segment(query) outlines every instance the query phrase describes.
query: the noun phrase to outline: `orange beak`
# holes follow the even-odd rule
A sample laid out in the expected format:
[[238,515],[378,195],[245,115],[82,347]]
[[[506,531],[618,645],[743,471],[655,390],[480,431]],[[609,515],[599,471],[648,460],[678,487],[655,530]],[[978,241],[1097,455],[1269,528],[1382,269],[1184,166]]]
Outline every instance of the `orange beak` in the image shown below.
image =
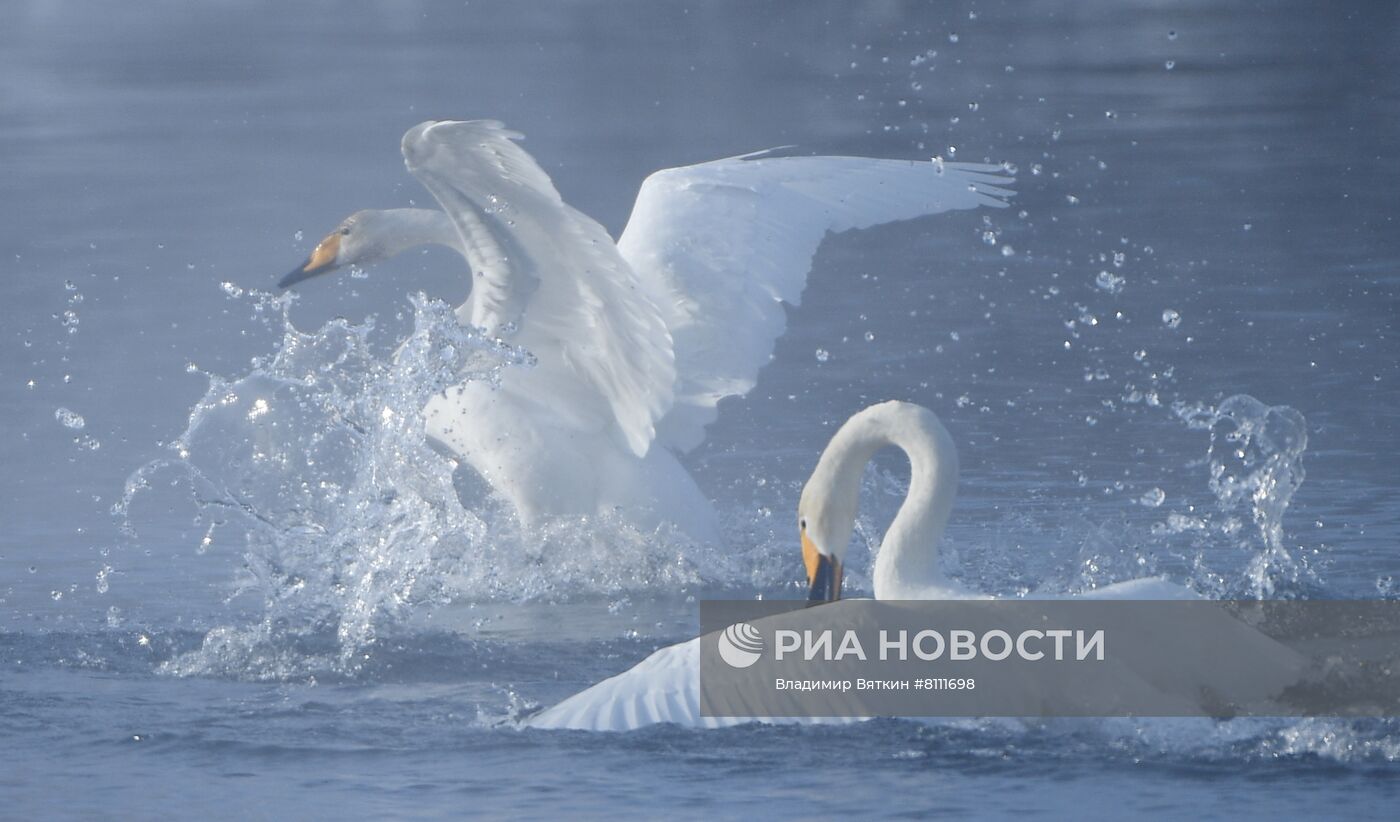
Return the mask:
[[284,289],[292,285],[320,274],[329,272],[336,268],[336,261],[340,248],[340,234],[333,232],[321,241],[302,265],[285,276],[278,282],[278,287]]
[[840,561],[820,552],[804,530],[801,534],[803,557],[809,584],[809,602],[830,602],[840,599],[842,579],[842,567]]

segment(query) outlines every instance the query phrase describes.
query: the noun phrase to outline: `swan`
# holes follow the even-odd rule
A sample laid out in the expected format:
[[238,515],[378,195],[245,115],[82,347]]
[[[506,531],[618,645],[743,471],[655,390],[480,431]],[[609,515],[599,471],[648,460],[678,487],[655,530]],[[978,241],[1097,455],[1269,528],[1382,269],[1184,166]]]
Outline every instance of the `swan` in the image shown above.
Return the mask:
[[715,513],[677,457],[700,443],[721,399],[747,393],[785,326],[783,302],[798,305],[814,253],[826,234],[953,210],[1005,206],[1010,178],[993,165],[833,157],[791,157],[770,151],[655,172],[643,182],[626,229],[615,243],[601,225],[564,202],[546,173],[517,143],[523,136],[494,121],[428,121],[409,129],[400,143],[407,169],[429,190],[442,209],[359,210],[340,223],[280,285],[284,289],[340,268],[367,266],[418,246],[440,244],[461,253],[471,272],[471,294],[455,312],[459,322],[531,352],[535,366],[507,369],[496,386],[469,380],[431,399],[423,411],[428,440],[470,468],[511,504],[525,527],[552,517],[614,513],[648,533],[665,524],[696,543],[720,543]]
[[[889,446],[903,451],[911,467],[907,495],[882,540],[872,574],[875,600],[990,600],[996,597],[969,590],[948,579],[940,568],[937,547],[953,506],[958,477],[958,454],[950,434],[932,410],[908,402],[892,401],[871,406],[855,414],[837,431],[821,455],[800,496],[797,522],[811,603],[829,603],[824,609],[840,609],[843,560],[855,524],[862,472],[875,453]],[[690,727],[721,727],[760,719],[772,722],[850,722],[851,718],[766,718],[760,703],[741,717],[702,716],[699,695],[700,646],[703,636],[660,649],[629,670],[597,684],[527,719],[523,724],[533,728],[622,731],[664,722]],[[1180,641],[1199,643],[1202,637],[1226,637],[1249,649],[1224,665],[1212,664],[1212,670],[1169,672],[1167,678],[1200,676],[1204,682],[1214,673],[1247,671],[1264,693],[1273,693],[1295,680],[1304,665],[1300,657],[1257,632],[1239,643],[1241,624],[1208,614],[1193,621]],[[1063,597],[1032,595],[1030,599],[1119,600],[1190,600],[1202,598],[1192,590],[1159,577],[1145,577]],[[1152,678],[1141,672],[1126,671],[1120,681],[1140,688]],[[841,611],[829,610],[832,623],[840,625]],[[1177,626],[1163,626],[1167,634]]]

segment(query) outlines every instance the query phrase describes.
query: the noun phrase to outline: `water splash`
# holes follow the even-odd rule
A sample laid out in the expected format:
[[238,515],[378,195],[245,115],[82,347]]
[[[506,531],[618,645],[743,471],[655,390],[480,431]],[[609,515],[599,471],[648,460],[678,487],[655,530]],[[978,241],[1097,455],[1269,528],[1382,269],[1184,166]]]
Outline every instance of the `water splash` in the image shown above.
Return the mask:
[[[1245,594],[1255,598],[1297,595],[1300,585],[1318,582],[1304,555],[1290,551],[1285,542],[1283,516],[1305,476],[1302,459],[1307,446],[1307,421],[1300,412],[1288,406],[1269,406],[1243,393],[1226,399],[1216,406],[1178,404],[1173,411],[1192,429],[1209,431],[1210,440],[1205,459],[1209,474],[1208,486],[1215,498],[1217,513],[1200,512],[1192,516],[1174,512],[1159,528],[1159,532],[1176,533],[1195,531],[1210,535],[1223,536],[1252,555],[1244,571]],[[1242,592],[1225,589],[1222,594],[1235,595]]]
[[[132,474],[115,512],[130,540],[139,539],[133,507],[162,479],[184,487],[194,504],[196,527],[203,532],[195,553],[215,552],[229,544],[242,551],[242,564],[230,601],[250,602],[259,617],[251,624],[210,630],[201,649],[170,661],[168,672],[281,678],[328,667],[352,673],[382,628],[415,610],[456,599],[549,599],[650,588],[676,589],[700,581],[679,540],[668,533],[642,533],[606,516],[552,524],[524,534],[512,512],[481,483],[465,482],[455,460],[436,451],[425,435],[422,408],[432,396],[465,381],[498,382],[504,369],[532,366],[530,353],[460,325],[447,303],[412,296],[412,331],[392,353],[375,349],[373,320],[358,324],[337,318],[311,334],[298,330],[287,315],[294,298],[253,291],[245,297],[281,338],[274,355],[254,360],[250,372],[234,380],[206,373],[210,386],[191,412],[186,431],[170,445],[175,456],[152,462]],[[313,636],[334,636],[333,649],[301,654],[287,653]]]

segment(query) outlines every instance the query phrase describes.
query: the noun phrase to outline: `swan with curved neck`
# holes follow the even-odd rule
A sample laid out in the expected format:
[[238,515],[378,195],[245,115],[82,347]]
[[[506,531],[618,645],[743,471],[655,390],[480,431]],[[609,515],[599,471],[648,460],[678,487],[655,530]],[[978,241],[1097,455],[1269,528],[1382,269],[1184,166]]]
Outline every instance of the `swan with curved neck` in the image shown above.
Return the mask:
[[[839,429],[821,455],[800,496],[798,522],[811,602],[829,602],[840,599],[844,555],[855,524],[862,471],[877,451],[890,446],[903,450],[910,462],[909,490],[881,543],[873,571],[874,596],[877,600],[960,599],[993,599],[951,583],[940,570],[937,547],[953,505],[958,477],[958,457],[951,436],[933,412],[912,403],[891,401],[860,410]],[[771,717],[760,703],[745,717],[713,717],[701,713],[699,690],[701,637],[660,649],[629,670],[601,682],[532,717],[526,724],[539,728],[622,731],[665,721],[691,727],[716,727]],[[1198,594],[1158,576],[1108,585],[1074,595],[1030,595],[1030,599],[1156,600],[1199,599]],[[804,722],[843,721],[808,718],[777,720]],[[830,615],[839,622],[839,611]]]
[[[938,546],[954,503],[959,473],[958,455],[951,436],[933,411],[910,402],[890,401],[866,408],[850,418],[833,436],[803,490],[799,504],[798,519],[803,557],[809,584],[809,601],[818,602],[839,600],[845,554],[855,523],[862,472],[875,453],[888,446],[903,450],[910,463],[910,480],[907,495],[885,534],[877,554],[872,575],[874,599],[993,599],[992,595],[968,590],[947,579],[940,567]],[[1103,599],[1197,599],[1195,592],[1159,577],[1148,577],[1098,587],[1076,596]],[[1053,594],[1030,594],[1029,599],[1058,598]]]
[[939,566],[937,547],[952,509],[958,481],[959,465],[956,448],[948,431],[930,410],[908,402],[889,401],[859,411],[840,428],[822,454],[800,498],[798,513],[803,555],[811,588],[810,599],[820,601],[839,600],[845,552],[855,524],[861,479],[865,466],[881,448],[894,447],[903,451],[909,460],[910,480],[907,495],[886,532],[877,555],[873,573],[875,599],[947,599],[973,596],[947,581]]
[[616,516],[645,532],[667,525],[697,543],[720,543],[720,531],[711,505],[677,458],[700,443],[721,399],[750,390],[785,326],[784,302],[798,305],[813,255],[827,234],[954,210],[1005,206],[1010,180],[998,166],[842,157],[776,156],[770,152],[657,171],[643,182],[627,226],[616,242],[599,223],[566,204],[543,169],[517,143],[522,136],[493,121],[427,121],[407,131],[400,146],[406,165],[442,207],[357,211],[319,242],[304,263],[280,280],[284,289],[338,269],[369,265],[421,245],[442,244],[460,253],[471,273],[471,293],[456,311],[457,321],[531,352],[534,366],[504,369],[497,384],[468,380],[431,399],[424,410],[425,434],[509,501],[526,527],[554,517]]

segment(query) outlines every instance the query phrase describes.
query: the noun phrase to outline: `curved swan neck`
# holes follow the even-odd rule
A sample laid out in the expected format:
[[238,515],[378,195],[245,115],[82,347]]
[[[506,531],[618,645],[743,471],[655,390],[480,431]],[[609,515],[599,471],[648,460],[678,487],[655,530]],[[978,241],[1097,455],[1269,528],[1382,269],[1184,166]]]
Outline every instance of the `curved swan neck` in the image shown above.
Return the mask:
[[453,222],[445,212],[432,209],[404,208],[371,212],[374,216],[374,229],[375,237],[384,257],[389,257],[420,246],[435,244],[447,246],[461,253],[461,242]]
[[937,547],[953,505],[958,477],[958,457],[951,436],[932,412],[910,403],[890,402],[868,408],[850,419],[838,432],[823,454],[813,479],[826,483],[831,495],[827,503],[836,516],[829,529],[847,542],[854,523],[863,469],[878,450],[891,445],[902,450],[909,459],[911,474],[908,494],[885,535],[872,573],[876,599],[918,598],[919,592],[949,587],[940,570]]

